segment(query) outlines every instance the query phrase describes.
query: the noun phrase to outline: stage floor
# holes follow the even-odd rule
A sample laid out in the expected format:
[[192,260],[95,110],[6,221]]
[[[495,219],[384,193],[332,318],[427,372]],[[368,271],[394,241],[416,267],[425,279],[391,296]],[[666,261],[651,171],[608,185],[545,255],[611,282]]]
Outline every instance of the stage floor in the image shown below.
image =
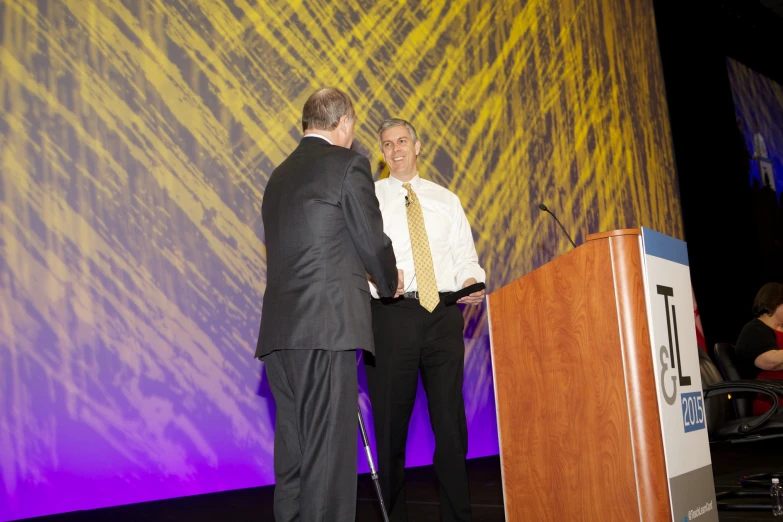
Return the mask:
[[[96,510],[29,519],[48,522],[103,521],[172,521],[205,522],[272,521],[272,487],[261,487]],[[714,476],[717,490],[724,491],[738,488],[741,475],[783,470],[783,438],[761,443],[734,445],[711,445]],[[476,522],[504,522],[500,466],[498,456],[469,460],[468,467],[474,518]],[[408,469],[407,474],[407,494],[409,522],[439,522],[439,493],[436,477],[432,466]],[[381,518],[373,487],[368,475],[360,475],[357,514],[357,522],[380,522]],[[720,511],[720,521],[745,522],[776,520],[770,512]]]
[[[274,521],[272,507],[273,487],[267,486],[195,496],[44,517],[26,520],[53,522],[100,521],[124,522],[139,521],[172,522],[176,521],[199,522],[237,522],[260,521],[269,522]],[[468,468],[474,520],[482,522],[499,522],[504,520],[500,469],[498,456],[468,460]],[[440,522],[438,483],[432,466],[411,468],[406,471],[409,522]],[[357,522],[382,522],[376,495],[369,475],[359,475],[359,484],[357,508]]]

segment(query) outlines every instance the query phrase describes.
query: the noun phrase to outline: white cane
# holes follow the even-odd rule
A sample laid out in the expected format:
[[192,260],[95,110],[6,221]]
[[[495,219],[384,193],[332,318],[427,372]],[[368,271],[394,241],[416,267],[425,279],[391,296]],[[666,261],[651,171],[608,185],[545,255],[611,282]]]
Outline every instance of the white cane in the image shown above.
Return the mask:
[[384,502],[379,482],[377,470],[376,470],[371,451],[360,407],[358,410],[358,420],[362,438],[371,475],[372,480],[373,480],[379,501],[384,522],[389,522],[387,511]]

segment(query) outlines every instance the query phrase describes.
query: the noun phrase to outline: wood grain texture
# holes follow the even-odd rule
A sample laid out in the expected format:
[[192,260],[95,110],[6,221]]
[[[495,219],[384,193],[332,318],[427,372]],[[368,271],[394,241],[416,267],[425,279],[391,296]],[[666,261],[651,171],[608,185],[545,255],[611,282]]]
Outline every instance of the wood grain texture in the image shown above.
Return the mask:
[[608,238],[613,237],[630,235],[633,236],[641,236],[641,229],[637,228],[631,228],[629,229],[622,229],[609,231],[590,234],[586,235],[586,240],[589,241]]
[[491,332],[506,515],[508,521],[577,521],[640,520],[634,468],[634,459],[609,241],[589,242],[490,295]]
[[624,357],[631,427],[634,445],[635,465],[643,522],[655,522],[672,519],[660,419],[658,408],[649,326],[645,298],[641,241],[639,237],[630,235],[609,237],[614,268],[617,305],[619,310],[621,343]]

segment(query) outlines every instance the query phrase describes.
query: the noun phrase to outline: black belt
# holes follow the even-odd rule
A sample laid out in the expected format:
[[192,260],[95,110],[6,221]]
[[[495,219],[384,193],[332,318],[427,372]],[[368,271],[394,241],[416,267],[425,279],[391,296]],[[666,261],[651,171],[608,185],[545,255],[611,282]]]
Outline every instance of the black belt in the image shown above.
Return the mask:
[[[418,300],[420,299],[418,290],[413,292],[406,292],[398,297],[397,298],[389,297],[381,297],[378,301],[385,304],[389,304],[405,300],[405,299]],[[446,297],[454,292],[439,292],[440,302],[445,302]]]
[[[414,291],[412,292],[405,292],[402,296],[403,298],[408,299],[414,299],[419,300],[419,295],[418,291]],[[453,292],[439,292],[439,296],[443,299],[446,296],[450,295]]]

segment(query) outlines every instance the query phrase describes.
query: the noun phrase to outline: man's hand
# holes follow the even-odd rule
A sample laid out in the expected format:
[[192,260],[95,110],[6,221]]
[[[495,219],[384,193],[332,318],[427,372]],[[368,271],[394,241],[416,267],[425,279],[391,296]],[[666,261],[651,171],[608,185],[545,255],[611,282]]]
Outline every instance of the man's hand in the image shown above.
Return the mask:
[[394,298],[397,298],[404,294],[404,287],[405,289],[404,280],[404,273],[402,269],[398,269],[398,279],[397,288],[395,293]]
[[[461,304],[478,305],[484,300],[485,296],[485,291],[486,290],[482,289],[458,300],[457,303]],[[463,283],[462,288],[464,288],[477,283],[476,278],[469,278]]]

